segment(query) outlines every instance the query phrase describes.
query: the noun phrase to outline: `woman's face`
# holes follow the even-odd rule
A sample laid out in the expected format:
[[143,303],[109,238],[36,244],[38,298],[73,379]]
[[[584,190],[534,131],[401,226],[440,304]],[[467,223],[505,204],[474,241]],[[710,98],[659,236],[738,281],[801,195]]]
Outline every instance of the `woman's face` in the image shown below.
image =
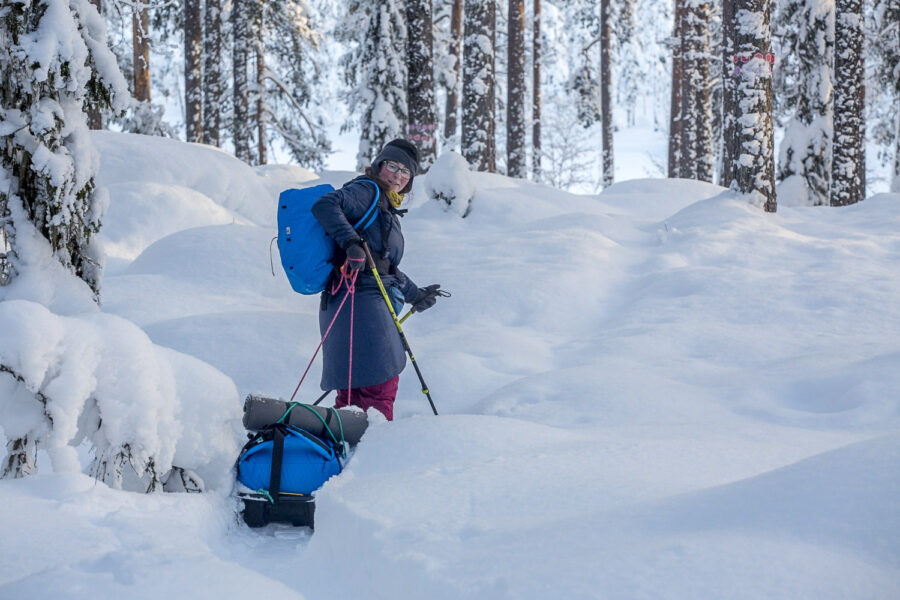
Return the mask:
[[388,184],[391,190],[398,193],[404,188],[409,181],[411,176],[410,170],[401,164],[391,160],[387,160],[382,163],[378,176],[383,181]]

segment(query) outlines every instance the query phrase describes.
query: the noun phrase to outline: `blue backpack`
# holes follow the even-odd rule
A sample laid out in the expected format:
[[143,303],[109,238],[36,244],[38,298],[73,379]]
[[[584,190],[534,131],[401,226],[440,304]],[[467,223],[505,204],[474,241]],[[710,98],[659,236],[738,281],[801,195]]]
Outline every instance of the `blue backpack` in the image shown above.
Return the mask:
[[[283,268],[294,291],[303,294],[315,294],[324,290],[333,269],[332,260],[337,245],[326,232],[311,211],[312,206],[321,196],[335,190],[331,185],[323,184],[309,188],[284,190],[279,196],[278,225],[278,246]],[[378,186],[372,180],[361,180],[370,182],[375,188],[376,194],[372,204],[363,216],[353,227],[360,231],[366,230],[375,220],[378,213],[376,208],[380,193]]]

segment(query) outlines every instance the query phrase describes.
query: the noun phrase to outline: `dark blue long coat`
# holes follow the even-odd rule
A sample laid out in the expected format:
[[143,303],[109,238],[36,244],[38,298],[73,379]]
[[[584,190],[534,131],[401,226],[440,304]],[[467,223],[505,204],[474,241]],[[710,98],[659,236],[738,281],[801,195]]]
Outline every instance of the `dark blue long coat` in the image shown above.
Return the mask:
[[[378,205],[378,217],[372,225],[360,234],[351,226],[359,221],[375,199],[375,186],[361,177],[348,182],[340,189],[324,195],[313,205],[312,212],[330,235],[341,248],[350,240],[360,237],[365,239],[375,259],[386,257],[395,268],[390,270],[379,267],[379,274],[387,291],[410,303],[415,296],[419,288],[397,268],[404,253],[404,241],[398,216],[392,211],[382,189]],[[351,387],[355,388],[383,383],[398,375],[406,366],[406,356],[399,334],[372,272],[368,268],[358,276],[354,301],[353,356]],[[348,382],[351,300],[348,298],[323,345],[323,368],[321,386],[322,390],[347,389]],[[330,284],[323,293],[322,308],[319,313],[320,332],[324,335],[346,293],[346,286],[331,296]],[[338,250],[339,262],[344,252]]]

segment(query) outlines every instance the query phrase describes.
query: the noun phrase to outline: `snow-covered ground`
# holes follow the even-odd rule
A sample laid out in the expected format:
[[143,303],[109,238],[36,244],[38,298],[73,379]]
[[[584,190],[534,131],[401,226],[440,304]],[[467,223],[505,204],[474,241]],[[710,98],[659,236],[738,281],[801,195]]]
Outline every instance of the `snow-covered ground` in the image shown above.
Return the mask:
[[[408,244],[403,269],[421,285],[439,283],[454,294],[404,326],[441,415],[434,418],[411,370],[402,374],[395,421],[372,424],[347,469],[318,493],[316,533],[279,525],[253,531],[241,524],[227,483],[203,494],[143,494],[114,490],[81,473],[52,473],[46,455],[39,456],[39,474],[0,484],[0,598],[303,598],[542,599],[723,598],[896,599],[900,591],[900,195],[883,194],[842,209],[781,207],[773,216],[709,184],[677,180],[625,180],[597,196],[581,196],[491,174],[471,174],[475,194],[466,220],[426,199],[421,177],[403,225]],[[285,187],[345,181],[349,172],[316,175],[292,166],[253,169],[214,149],[156,138],[99,132],[94,138],[103,156],[99,183],[109,189],[111,203],[101,236],[109,262],[102,293],[104,314],[134,322],[158,346],[172,348],[184,437],[201,446],[215,428],[196,428],[201,421],[234,421],[247,392],[289,397],[318,340],[318,298],[294,295],[270,252],[277,192]],[[316,377],[301,388],[301,402],[318,396]],[[221,453],[238,445],[219,436],[209,442]],[[210,479],[229,479],[222,460]],[[209,390],[223,390],[217,405]]]

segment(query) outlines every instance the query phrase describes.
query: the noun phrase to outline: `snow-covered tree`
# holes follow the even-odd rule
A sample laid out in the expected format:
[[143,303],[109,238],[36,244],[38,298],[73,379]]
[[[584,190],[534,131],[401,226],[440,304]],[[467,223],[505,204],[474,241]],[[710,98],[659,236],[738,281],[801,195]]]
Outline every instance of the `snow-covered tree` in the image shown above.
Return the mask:
[[735,110],[736,132],[731,153],[734,158],[735,185],[740,192],[751,195],[762,204],[767,212],[776,212],[776,200],[774,182],[773,98],[772,77],[771,57],[770,4],[768,0],[736,0],[734,22],[735,56],[739,62],[736,67],[736,95]]
[[869,56],[873,66],[876,89],[881,89],[880,102],[873,102],[874,137],[884,148],[891,148],[885,152],[887,160],[893,159],[890,176],[892,192],[900,193],[900,112],[897,108],[900,103],[900,0],[875,0],[872,9],[871,27],[868,35],[870,52]]
[[785,135],[780,147],[778,175],[781,193],[789,193],[798,204],[827,205],[831,164],[830,154],[833,131],[832,115],[833,107],[831,71],[834,59],[834,0],[783,0],[779,6],[780,40],[779,55],[785,58],[779,63],[778,96],[789,99],[793,110],[785,129]]
[[436,82],[445,89],[446,97],[444,115],[444,128],[443,135],[445,144],[450,148],[458,148],[459,144],[458,132],[459,120],[459,101],[461,85],[460,76],[463,17],[463,0],[447,0],[440,5],[445,12],[436,18],[436,22],[442,18],[449,21],[449,30],[444,29],[442,48],[446,48],[446,52],[435,52]]
[[[682,31],[684,23],[685,0],[675,0],[675,14],[672,39],[669,45],[672,51],[671,87],[669,122],[668,151],[668,164],[667,177],[672,178],[681,177],[682,153],[682,130],[683,86],[684,82],[683,75]],[[724,0],[726,3],[733,0]]]
[[267,4],[259,2],[252,5],[252,56],[256,58],[254,62],[256,75],[253,93],[255,97],[255,118],[257,134],[257,150],[255,164],[260,165],[267,165],[267,153],[268,149],[267,130],[268,113],[266,98],[266,64],[265,41],[267,18]]
[[220,146],[221,111],[222,97],[222,69],[221,64],[222,41],[221,37],[222,29],[222,0],[205,0],[203,13],[204,23],[203,62],[203,103],[202,107],[203,125],[203,143],[216,146]]
[[[3,133],[0,164],[0,283],[11,287],[19,277],[26,279],[39,268],[35,249],[44,244],[61,265],[88,285],[95,299],[99,299],[103,259],[93,244],[105,209],[106,197],[95,190],[94,178],[98,169],[98,159],[89,138],[85,108],[93,106],[121,110],[128,93],[126,84],[106,43],[106,27],[95,6],[87,0],[41,0],[4,5],[0,22],[0,79],[3,91],[0,97],[0,129]],[[26,435],[10,439],[7,458],[2,470],[4,475],[21,476],[33,467],[35,439]],[[0,360],[0,374],[9,379],[23,377],[15,366]],[[44,242],[34,241],[37,234]]]
[[865,31],[863,24],[863,0],[837,0],[836,7],[834,81],[834,132],[832,174],[830,200],[831,206],[842,206],[859,202],[865,198],[866,181],[865,174],[865,126],[864,109],[865,89],[864,78],[865,68],[863,50]]
[[0,224],[11,247],[8,258],[13,276],[17,271],[16,221],[11,215],[19,208],[49,242],[58,260],[99,294],[102,267],[100,258],[91,242],[99,227],[104,208],[103,199],[94,193],[97,159],[89,140],[84,108],[88,105],[123,107],[121,96],[127,96],[127,87],[112,55],[106,46],[105,27],[95,6],[86,0],[42,0],[37,2],[7,4],[0,26],[0,74],[2,78],[2,177],[4,184],[0,185],[0,214],[6,215]]
[[494,31],[496,20],[494,0],[466,0],[464,6],[462,126],[462,155],[477,171],[496,171],[495,130],[495,111]]
[[507,138],[506,142],[507,158],[507,173],[510,177],[523,178],[527,175],[526,160],[526,125],[525,102],[526,85],[525,80],[525,9],[524,0],[509,0],[508,11],[508,29],[507,60],[508,69],[507,86]]
[[267,63],[264,70],[266,79],[264,108],[268,135],[283,143],[295,161],[302,166],[315,170],[322,169],[324,159],[330,151],[330,143],[327,138],[324,119],[328,104],[322,100],[328,96],[316,84],[325,77],[320,48],[322,36],[315,26],[311,9],[305,0],[276,0],[267,5],[265,48]]
[[339,39],[347,45],[347,51],[341,61],[344,71],[345,82],[349,85],[349,111],[359,123],[361,135],[357,157],[357,168],[361,169],[370,164],[385,143],[397,137],[406,137],[408,121],[407,86],[408,73],[406,56],[407,38],[405,3],[400,0],[386,0],[374,3],[357,0],[348,0],[345,17],[337,32]]
[[185,105],[186,139],[190,142],[201,142],[203,138],[203,118],[202,114],[203,100],[203,25],[201,0],[185,0],[183,20],[184,27],[185,93]]
[[721,116],[721,146],[719,184],[724,187],[731,187],[735,174],[735,157],[737,129],[737,101],[736,96],[739,71],[738,57],[735,42],[735,24],[734,15],[736,7],[736,0],[723,0],[722,7],[721,43],[722,64],[721,93],[722,97]]
[[585,129],[581,118],[567,93],[561,91],[547,98],[547,107],[543,119],[545,125],[542,142],[542,162],[541,181],[560,189],[567,189],[577,186],[591,190],[595,189],[596,185],[594,174],[600,153],[596,143],[597,122]]
[[535,180],[540,180],[542,171],[542,138],[541,133],[542,111],[542,83],[541,70],[543,58],[542,53],[543,43],[541,29],[541,0],[532,0],[533,6],[531,29],[532,33],[532,172]]
[[680,177],[711,182],[714,164],[712,138],[712,111],[710,101],[709,29],[710,11],[707,0],[684,0],[681,29],[682,88],[681,93],[681,142],[680,146],[681,156]]
[[408,47],[407,56],[408,78],[409,140],[418,148],[421,167],[427,170],[436,159],[437,123],[434,82],[434,42],[431,0],[407,0],[406,10],[408,31]]
[[600,78],[602,113],[601,119],[602,127],[602,184],[604,188],[614,183],[614,157],[613,138],[614,126],[613,122],[612,89],[611,39],[612,35],[611,20],[611,0],[600,0]]
[[622,0],[611,4],[613,15],[613,50],[613,63],[616,73],[616,104],[625,110],[627,123],[630,127],[636,124],[637,101],[645,86],[648,74],[642,59],[644,51],[637,43],[635,28],[635,18],[637,6],[636,0]]
[[233,52],[232,64],[233,70],[233,95],[232,132],[235,151],[235,156],[247,163],[251,163],[250,148],[249,97],[248,66],[250,37],[252,29],[251,23],[250,4],[249,0],[233,0],[232,5],[231,19],[233,42],[232,48]]
[[132,8],[133,66],[133,97],[140,102],[150,102],[151,98],[150,36],[149,0],[143,1],[137,0]]

